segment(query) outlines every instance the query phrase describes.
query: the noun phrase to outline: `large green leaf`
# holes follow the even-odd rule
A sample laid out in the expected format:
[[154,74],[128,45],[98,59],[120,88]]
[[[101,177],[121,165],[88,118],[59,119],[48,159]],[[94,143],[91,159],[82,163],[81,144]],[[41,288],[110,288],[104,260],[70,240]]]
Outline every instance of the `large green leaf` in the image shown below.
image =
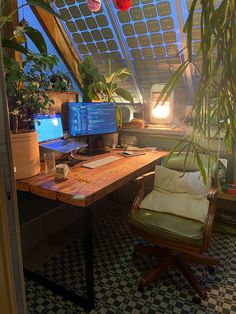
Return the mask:
[[19,44],[15,41],[13,40],[3,39],[2,42],[2,47],[6,48],[15,49],[13,50],[18,51],[26,55],[29,53],[29,50],[28,50],[23,46]]
[[109,76],[105,76],[105,79],[106,83],[111,84],[115,77],[115,73],[113,73]]
[[47,46],[45,41],[41,33],[37,30],[31,27],[27,26],[23,29],[23,33],[24,33],[29,37],[40,52],[41,53],[47,53]]
[[166,101],[168,97],[169,97],[176,87],[176,85],[178,81],[182,76],[184,72],[188,66],[189,65],[189,61],[187,59],[183,64],[179,66],[179,67],[174,73],[167,83],[165,85],[156,101],[155,105],[153,106],[154,108],[158,105],[160,101]]
[[122,88],[116,88],[115,91],[115,93],[119,96],[132,103],[134,102],[133,99],[133,98],[130,93],[126,90]]
[[27,4],[28,5],[33,6],[37,6],[41,8],[49,13],[54,16],[59,17],[57,18],[64,20],[68,20],[60,14],[53,10],[49,3],[44,1],[45,0],[26,0]]

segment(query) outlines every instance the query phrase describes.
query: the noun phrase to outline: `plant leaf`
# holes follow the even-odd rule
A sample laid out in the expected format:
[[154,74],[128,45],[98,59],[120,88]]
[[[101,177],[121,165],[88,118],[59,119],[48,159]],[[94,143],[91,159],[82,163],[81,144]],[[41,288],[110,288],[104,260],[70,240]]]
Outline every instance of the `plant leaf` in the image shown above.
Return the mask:
[[133,99],[133,98],[130,93],[126,90],[122,88],[116,88],[115,91],[115,93],[119,96],[132,103],[134,102]]
[[41,8],[46,11],[52,15],[57,17],[58,18],[63,20],[67,20],[67,19],[52,9],[52,8],[49,3],[46,2],[41,0],[26,0],[26,3],[31,6],[37,6]]
[[41,53],[47,53],[47,46],[45,41],[41,33],[37,30],[31,27],[27,26],[23,29],[23,33],[24,33],[29,37],[40,52]]
[[157,106],[160,101],[162,101],[164,102],[170,95],[174,90],[176,87],[178,81],[186,69],[189,64],[189,62],[187,59],[183,64],[179,66],[179,67],[174,73],[167,83],[165,85],[156,101],[155,105],[152,107],[154,108]]
[[26,55],[29,54],[29,50],[27,49],[23,46],[19,44],[13,40],[3,39],[2,42],[2,47],[7,48],[13,49],[22,53]]

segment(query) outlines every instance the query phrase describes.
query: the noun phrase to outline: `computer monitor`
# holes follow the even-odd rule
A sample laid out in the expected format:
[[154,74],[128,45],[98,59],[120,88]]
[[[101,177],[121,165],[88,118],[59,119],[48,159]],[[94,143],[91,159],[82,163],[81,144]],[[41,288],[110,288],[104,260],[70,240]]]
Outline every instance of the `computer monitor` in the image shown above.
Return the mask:
[[87,136],[87,145],[88,143],[87,154],[91,155],[104,152],[104,151],[95,149],[95,136],[105,134],[113,133],[117,132],[116,104],[112,102],[105,103],[99,102],[72,102],[68,103],[69,111],[69,132],[71,137]]

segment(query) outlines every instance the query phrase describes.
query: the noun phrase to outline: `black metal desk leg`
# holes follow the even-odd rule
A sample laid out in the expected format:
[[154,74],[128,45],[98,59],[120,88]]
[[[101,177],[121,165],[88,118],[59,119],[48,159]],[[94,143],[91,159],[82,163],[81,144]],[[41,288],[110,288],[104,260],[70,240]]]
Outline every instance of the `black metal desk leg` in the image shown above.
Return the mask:
[[84,249],[85,255],[85,272],[86,288],[85,286],[86,292],[86,298],[87,308],[88,310],[92,310],[94,308],[95,304],[94,280],[94,270],[93,249],[93,245],[92,224],[92,210],[91,206],[86,207],[88,208],[84,208],[85,222],[84,227],[85,251]]
[[72,302],[78,305],[83,307],[85,310],[89,311],[93,309],[95,305],[94,280],[94,273],[93,250],[92,225],[92,209],[90,206],[84,209],[85,220],[84,225],[84,251],[85,257],[84,255],[85,267],[85,297],[78,295],[72,291],[71,291],[64,287],[44,277],[40,274],[34,271],[24,268],[24,272],[25,276],[34,281],[51,290],[55,293]]

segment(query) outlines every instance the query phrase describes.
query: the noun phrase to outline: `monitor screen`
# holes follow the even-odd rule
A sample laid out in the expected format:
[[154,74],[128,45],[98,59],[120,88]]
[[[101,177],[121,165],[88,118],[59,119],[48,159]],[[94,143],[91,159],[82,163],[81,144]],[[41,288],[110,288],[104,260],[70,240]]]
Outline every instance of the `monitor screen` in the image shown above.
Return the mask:
[[81,102],[74,102],[69,104],[69,128],[70,136],[77,136],[92,135],[113,133],[117,132],[116,106],[115,103]]
[[39,143],[47,141],[52,140],[58,139],[63,137],[63,132],[61,115],[58,113],[54,114],[38,114],[34,115],[34,120],[35,130],[37,131],[38,135],[38,141]]

